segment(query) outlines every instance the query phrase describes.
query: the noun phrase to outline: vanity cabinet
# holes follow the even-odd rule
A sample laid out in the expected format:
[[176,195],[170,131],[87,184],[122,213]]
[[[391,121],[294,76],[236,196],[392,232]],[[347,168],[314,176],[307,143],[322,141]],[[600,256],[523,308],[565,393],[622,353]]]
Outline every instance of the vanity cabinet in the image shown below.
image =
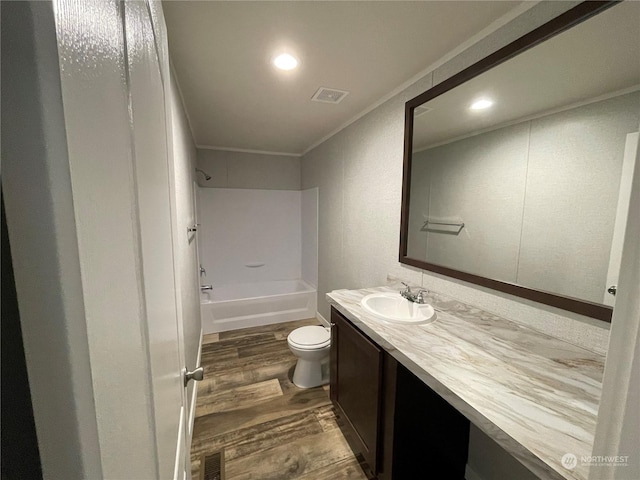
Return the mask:
[[331,365],[330,378],[330,397],[337,411],[338,423],[356,456],[362,456],[365,462],[364,468],[373,473],[377,471],[378,450],[381,414],[383,351],[334,309],[332,309],[332,342],[330,356]]
[[366,473],[372,478],[380,480],[396,480],[431,479],[464,480],[469,438],[469,421],[442,398],[356,327],[332,306],[331,319],[332,331],[330,397],[335,408],[339,426]]

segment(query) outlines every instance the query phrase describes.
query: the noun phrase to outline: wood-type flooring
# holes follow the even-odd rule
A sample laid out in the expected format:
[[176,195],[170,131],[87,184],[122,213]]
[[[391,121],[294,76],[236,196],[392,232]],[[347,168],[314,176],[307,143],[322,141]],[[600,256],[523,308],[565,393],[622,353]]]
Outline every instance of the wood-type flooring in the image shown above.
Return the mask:
[[287,345],[287,335],[298,326],[319,324],[316,318],[203,336],[201,364],[205,372],[204,380],[199,383],[191,455],[193,480],[198,480],[201,456],[225,448],[226,480],[255,480],[289,479],[320,480],[367,479],[338,427],[328,393],[328,386],[306,389],[296,388],[291,379],[296,360]]

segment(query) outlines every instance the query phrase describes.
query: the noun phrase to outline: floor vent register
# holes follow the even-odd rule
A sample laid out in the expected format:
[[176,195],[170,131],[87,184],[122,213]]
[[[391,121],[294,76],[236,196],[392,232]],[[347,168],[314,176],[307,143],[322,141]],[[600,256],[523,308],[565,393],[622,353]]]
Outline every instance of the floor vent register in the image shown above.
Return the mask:
[[200,480],[225,480],[224,467],[224,450],[220,450],[220,451],[204,455],[201,460],[200,473]]

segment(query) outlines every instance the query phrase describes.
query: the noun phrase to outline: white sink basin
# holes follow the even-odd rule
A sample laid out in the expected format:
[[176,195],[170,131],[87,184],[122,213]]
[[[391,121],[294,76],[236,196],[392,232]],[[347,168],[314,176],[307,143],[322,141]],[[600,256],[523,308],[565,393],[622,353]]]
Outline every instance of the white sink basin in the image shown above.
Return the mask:
[[404,298],[398,293],[388,292],[367,295],[361,301],[362,307],[369,313],[380,319],[393,323],[418,325],[430,323],[436,320],[436,315],[432,306],[427,304],[418,304],[410,301]]

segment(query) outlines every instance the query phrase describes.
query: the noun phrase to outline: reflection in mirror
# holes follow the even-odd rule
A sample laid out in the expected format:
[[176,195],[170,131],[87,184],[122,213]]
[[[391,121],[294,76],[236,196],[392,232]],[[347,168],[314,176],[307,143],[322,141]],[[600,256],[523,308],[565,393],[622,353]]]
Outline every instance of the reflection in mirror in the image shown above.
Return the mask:
[[640,108],[640,3],[623,2],[436,97],[414,109],[408,216],[405,228],[407,258],[463,272],[556,295],[612,306],[615,297],[606,290],[616,284],[628,209],[631,178],[636,159]]

